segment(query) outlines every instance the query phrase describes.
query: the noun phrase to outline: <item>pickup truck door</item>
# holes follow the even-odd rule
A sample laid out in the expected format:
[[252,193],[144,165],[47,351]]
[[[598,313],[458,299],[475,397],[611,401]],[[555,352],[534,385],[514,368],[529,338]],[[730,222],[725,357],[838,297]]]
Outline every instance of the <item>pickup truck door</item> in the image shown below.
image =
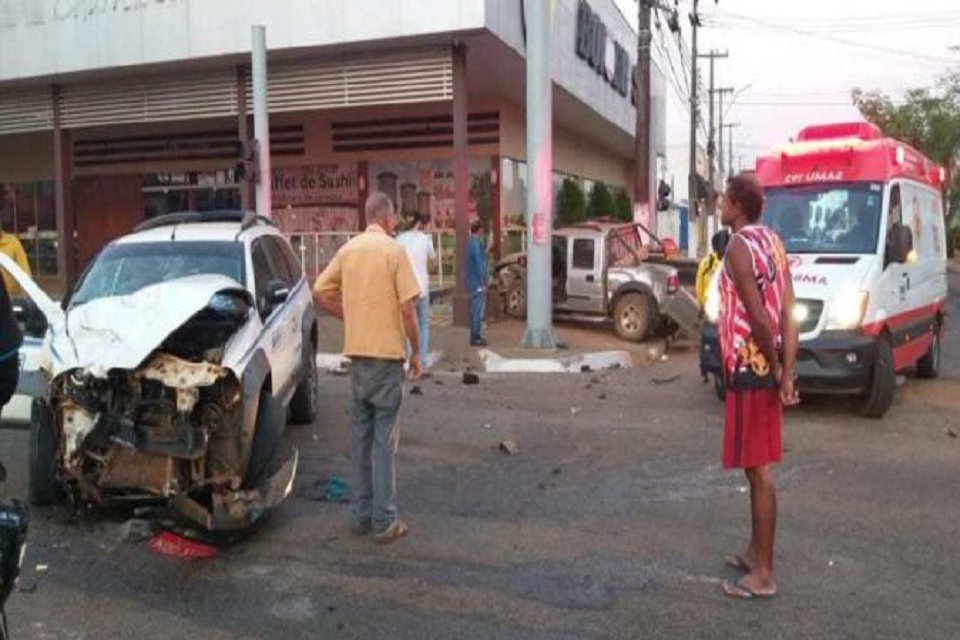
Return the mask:
[[603,283],[602,255],[597,238],[574,238],[568,245],[567,298],[567,308],[572,311],[588,313],[604,313],[606,309],[603,299],[604,288]]

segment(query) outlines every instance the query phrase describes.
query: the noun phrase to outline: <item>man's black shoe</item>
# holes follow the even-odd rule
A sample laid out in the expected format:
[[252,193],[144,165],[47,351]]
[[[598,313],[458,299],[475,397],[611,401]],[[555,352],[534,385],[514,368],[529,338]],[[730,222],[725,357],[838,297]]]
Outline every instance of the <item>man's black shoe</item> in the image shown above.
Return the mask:
[[472,340],[470,344],[474,347],[486,347],[487,345],[487,341],[483,339],[478,339],[480,340]]

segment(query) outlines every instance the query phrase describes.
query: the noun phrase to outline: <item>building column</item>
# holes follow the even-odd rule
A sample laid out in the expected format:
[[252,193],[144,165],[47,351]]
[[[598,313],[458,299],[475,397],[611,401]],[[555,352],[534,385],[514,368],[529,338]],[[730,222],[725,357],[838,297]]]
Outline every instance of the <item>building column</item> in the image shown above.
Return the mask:
[[55,85],[52,89],[53,111],[53,149],[54,159],[56,220],[59,240],[58,247],[58,261],[59,277],[64,287],[64,295],[71,291],[75,283],[77,255],[76,246],[72,180],[72,145],[70,131],[62,128],[60,101],[60,89]]
[[[238,139],[242,142],[249,140],[249,125],[247,109],[246,72],[245,68],[241,65],[237,67],[237,117]],[[251,182],[247,179],[239,182],[241,205],[242,211],[253,211],[253,200],[251,192]],[[238,149],[238,157],[235,161],[240,162],[240,155],[243,153]]]
[[357,231],[362,232],[365,230],[367,225],[365,207],[367,198],[369,197],[370,190],[368,182],[369,163],[366,161],[359,161],[357,168],[358,192],[358,227]]
[[495,262],[499,262],[502,257],[502,231],[501,196],[502,192],[501,159],[500,155],[496,154],[491,157],[491,169],[490,173],[491,183],[491,212],[493,236],[493,257]]
[[454,326],[463,327],[469,326],[469,293],[467,289],[467,271],[468,267],[467,248],[469,233],[469,154],[467,120],[468,112],[466,74],[466,50],[464,44],[454,44],[452,52],[453,91],[453,139],[455,160],[454,165],[456,252],[457,277],[453,303],[453,316]]

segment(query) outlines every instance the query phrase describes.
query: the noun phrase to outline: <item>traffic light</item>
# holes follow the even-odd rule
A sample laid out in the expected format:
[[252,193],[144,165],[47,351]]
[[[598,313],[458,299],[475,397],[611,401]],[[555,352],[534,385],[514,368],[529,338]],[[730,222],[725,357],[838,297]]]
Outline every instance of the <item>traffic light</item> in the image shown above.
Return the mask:
[[239,146],[240,161],[235,166],[235,177],[238,182],[247,181],[245,182],[256,183],[259,181],[259,142],[256,140],[241,140]]
[[672,192],[671,188],[665,181],[661,179],[658,186],[657,203],[657,211],[665,211],[669,209],[671,203],[669,198]]

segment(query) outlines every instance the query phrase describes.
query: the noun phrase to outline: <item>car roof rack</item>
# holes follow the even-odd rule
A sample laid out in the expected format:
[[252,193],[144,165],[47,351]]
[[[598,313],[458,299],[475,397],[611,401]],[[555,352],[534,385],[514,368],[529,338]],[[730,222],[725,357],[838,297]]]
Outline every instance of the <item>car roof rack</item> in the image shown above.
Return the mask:
[[146,220],[135,227],[134,232],[140,232],[164,227],[177,226],[182,224],[215,223],[237,223],[241,225],[241,231],[246,230],[258,224],[263,224],[275,226],[272,220],[264,216],[260,216],[251,211],[227,210],[201,212],[189,211],[162,215]]

